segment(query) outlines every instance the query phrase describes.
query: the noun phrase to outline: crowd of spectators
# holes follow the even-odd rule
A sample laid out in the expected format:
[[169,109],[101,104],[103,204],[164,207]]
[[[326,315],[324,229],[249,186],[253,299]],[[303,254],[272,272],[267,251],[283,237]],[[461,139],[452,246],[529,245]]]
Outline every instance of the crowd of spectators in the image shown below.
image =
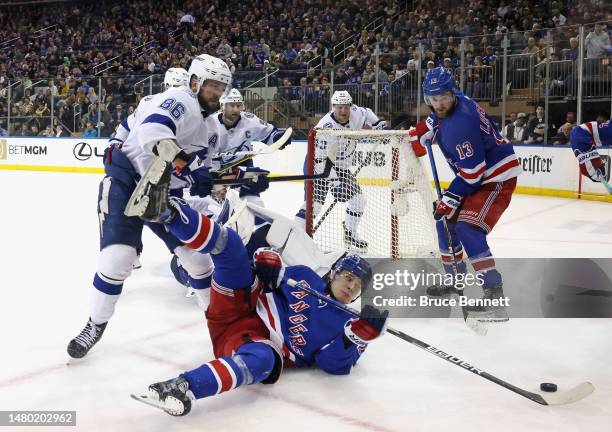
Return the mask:
[[[286,87],[310,85],[310,90],[293,90],[292,101],[308,96],[312,99],[328,95],[328,84],[355,86],[367,103],[377,91],[384,97],[403,82],[415,82],[418,67],[426,69],[441,65],[454,69],[460,65],[460,43],[465,47],[466,93],[477,99],[496,93],[502,87],[501,75],[494,72],[504,36],[508,36],[510,53],[535,55],[546,59],[546,42],[552,46],[550,55],[575,60],[577,49],[575,24],[605,20],[612,22],[612,14],[604,0],[581,0],[576,3],[542,0],[499,1],[471,0],[453,3],[443,0],[421,0],[394,3],[383,0],[308,0],[244,2],[233,0],[196,0],[155,2],[148,0],[131,1],[101,0],[96,2],[70,1],[37,5],[7,6],[0,17],[0,118],[8,116],[6,101],[9,82],[21,81],[12,91],[11,117],[15,118],[32,116],[37,124],[24,128],[30,132],[56,134],[58,127],[69,133],[86,128],[89,121],[106,136],[137,103],[144,90],[134,85],[148,75],[161,74],[169,67],[187,67],[193,55],[208,53],[223,58],[236,76],[236,86],[241,86],[241,74],[279,70],[272,84]],[[609,27],[597,26],[586,37],[586,57],[593,58],[610,55]],[[348,39],[345,55],[335,57],[337,44]],[[421,63],[417,52],[419,43],[425,48]],[[379,29],[368,29],[368,23],[384,23]],[[56,119],[51,125],[47,119],[52,108]],[[377,81],[382,87],[373,90],[372,84]]]

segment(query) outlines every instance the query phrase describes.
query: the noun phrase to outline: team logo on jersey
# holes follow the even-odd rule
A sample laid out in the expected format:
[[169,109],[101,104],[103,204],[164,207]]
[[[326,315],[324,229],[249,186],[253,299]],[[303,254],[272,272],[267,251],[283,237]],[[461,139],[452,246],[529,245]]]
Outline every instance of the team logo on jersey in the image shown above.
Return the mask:
[[242,115],[246,118],[253,118],[254,116],[255,115],[249,112],[243,112]]
[[216,145],[218,139],[218,135],[215,133],[209,138],[208,143],[209,147],[214,148]]
[[0,160],[6,160],[7,158],[8,151],[7,150],[7,140],[3,139],[1,140],[0,141]]

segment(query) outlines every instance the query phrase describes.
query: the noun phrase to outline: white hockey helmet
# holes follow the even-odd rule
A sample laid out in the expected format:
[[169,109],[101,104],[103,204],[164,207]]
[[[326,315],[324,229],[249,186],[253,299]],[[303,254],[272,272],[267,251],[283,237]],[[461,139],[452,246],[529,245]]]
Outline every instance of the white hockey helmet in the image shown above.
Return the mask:
[[244,101],[243,97],[240,92],[236,89],[234,89],[236,88],[232,89],[225,95],[220,99],[220,103],[222,106],[228,103],[237,103],[242,104],[243,107],[244,105]]
[[164,78],[164,88],[173,87],[185,86],[189,86],[189,80],[190,76],[186,70],[182,68],[169,68],[166,72]]
[[194,92],[198,93],[201,86],[207,80],[212,80],[220,82],[224,84],[229,88],[232,80],[232,75],[226,63],[220,59],[207,54],[201,54],[193,59],[189,68],[188,72],[190,79],[195,75],[197,79],[197,87]]
[[332,106],[337,105],[352,105],[353,101],[351,95],[347,92],[349,91],[342,90],[344,91],[335,91],[331,99]]

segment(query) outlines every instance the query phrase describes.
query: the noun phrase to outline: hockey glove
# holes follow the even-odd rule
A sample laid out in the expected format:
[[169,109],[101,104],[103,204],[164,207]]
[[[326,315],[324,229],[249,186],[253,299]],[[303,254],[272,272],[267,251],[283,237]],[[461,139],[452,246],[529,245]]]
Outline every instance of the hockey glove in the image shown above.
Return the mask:
[[369,343],[383,334],[386,328],[389,311],[387,310],[381,311],[370,305],[365,305],[362,310],[359,318],[352,319],[346,322],[344,329],[346,339],[356,345],[363,345]]
[[255,273],[260,281],[262,282],[264,288],[264,292],[269,292],[277,289],[281,282],[284,274],[284,266],[280,254],[275,250],[271,248],[259,248],[255,253],[253,258],[255,269]]
[[426,149],[421,143],[418,134],[416,127],[411,127],[408,132],[409,136],[409,140],[412,147],[414,153],[416,157],[421,157],[427,154]]
[[209,171],[209,167],[204,166],[204,161],[197,155],[193,153],[187,163],[183,168],[176,167],[176,174],[182,179],[188,182],[191,195],[196,195],[200,197],[205,197],[210,195],[213,185],[213,181],[211,173]]
[[434,212],[434,218],[436,221],[446,217],[447,219],[451,219],[457,209],[461,204],[463,197],[460,196],[448,191],[446,191],[443,195],[441,200],[438,202]]
[[375,130],[389,130],[390,128],[384,120],[382,120],[380,121],[374,125],[372,125],[372,129]]
[[237,178],[242,179],[249,179],[248,183],[241,186],[239,190],[239,195],[241,198],[245,196],[258,196],[269,188],[269,180],[267,176],[270,172],[256,167],[239,167],[237,175]]
[[577,158],[579,163],[580,169],[581,174],[590,178],[594,182],[601,182],[601,180],[605,178],[605,164],[603,160],[600,156],[597,150],[593,149],[593,150],[583,153],[578,153]]

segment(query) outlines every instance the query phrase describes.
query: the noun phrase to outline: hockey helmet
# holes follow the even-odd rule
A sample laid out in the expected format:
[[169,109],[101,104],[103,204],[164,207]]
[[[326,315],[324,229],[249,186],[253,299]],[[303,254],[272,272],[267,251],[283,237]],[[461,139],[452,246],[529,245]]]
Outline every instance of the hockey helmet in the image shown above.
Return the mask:
[[347,92],[349,91],[342,90],[344,91],[335,91],[331,99],[332,106],[337,105],[352,105],[353,101],[351,95]]
[[356,254],[348,254],[339,259],[334,265],[332,269],[332,277],[339,273],[343,270],[347,270],[359,278],[360,278],[362,285],[362,290],[367,288],[371,283],[373,276],[372,270],[370,264],[363,258]]
[[450,92],[456,93],[458,91],[453,74],[447,69],[443,67],[437,67],[428,71],[423,81],[423,90],[425,102],[429,105],[432,105],[428,99],[429,96],[435,96]]
[[240,92],[236,89],[231,89],[228,94],[223,96],[220,100],[220,104],[223,106],[224,104],[231,103],[237,103],[242,104],[243,107],[244,105],[244,101],[243,97]]
[[188,86],[190,77],[186,69],[180,68],[169,68],[166,72],[164,78],[164,88],[166,89],[170,87]]
[[206,80],[214,80],[226,84],[227,88],[229,89],[232,79],[232,75],[226,63],[220,59],[207,54],[201,54],[193,59],[189,68],[188,73],[191,79],[195,75],[197,82],[197,86],[194,92],[198,93],[200,88]]

